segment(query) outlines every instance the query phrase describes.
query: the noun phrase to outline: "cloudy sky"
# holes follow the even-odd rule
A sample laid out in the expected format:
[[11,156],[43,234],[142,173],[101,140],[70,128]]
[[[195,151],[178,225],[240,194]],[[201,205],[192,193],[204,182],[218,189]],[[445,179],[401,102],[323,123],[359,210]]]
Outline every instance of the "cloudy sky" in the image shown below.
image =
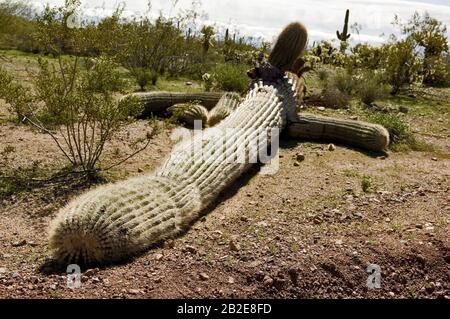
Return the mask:
[[[295,20],[303,22],[308,28],[311,41],[322,39],[334,39],[336,30],[342,30],[343,22],[346,8],[350,9],[350,24],[357,22],[363,27],[359,35],[352,35],[353,40],[375,43],[379,43],[385,41],[390,33],[395,32],[391,23],[396,13],[403,21],[409,18],[415,11],[422,12],[428,11],[432,16],[442,21],[450,28],[450,0],[444,0],[225,0],[202,0],[202,9],[207,15],[207,23],[214,24],[219,28],[230,27],[238,31],[241,35],[259,37],[272,40],[284,25]],[[82,0],[84,11],[92,15],[101,16],[110,13],[112,9],[122,2],[126,5],[126,15],[141,14],[146,11],[148,0],[143,0]],[[161,10],[164,15],[175,15],[181,10],[192,7],[192,0],[178,0],[174,9],[172,4],[175,0],[151,0],[153,14],[158,14]],[[62,5],[65,0],[31,0],[39,5],[47,3],[51,5]]]

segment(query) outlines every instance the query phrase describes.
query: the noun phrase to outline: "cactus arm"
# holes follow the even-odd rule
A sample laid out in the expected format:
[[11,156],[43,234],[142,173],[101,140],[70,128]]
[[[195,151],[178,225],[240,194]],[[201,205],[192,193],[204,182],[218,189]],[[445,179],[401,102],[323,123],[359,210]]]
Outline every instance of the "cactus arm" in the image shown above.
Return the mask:
[[382,126],[366,122],[340,119],[305,113],[301,113],[299,122],[289,124],[288,132],[292,137],[310,140],[324,140],[333,141],[373,151],[386,151],[389,144],[389,132]]
[[176,92],[170,92],[157,91],[153,92],[134,93],[131,95],[138,98],[144,105],[144,110],[142,114],[143,117],[158,113],[163,112],[169,107],[176,104],[187,103],[194,101],[199,101],[202,105],[208,109],[213,108],[217,103],[224,93],[216,92],[188,93]]
[[226,92],[221,98],[218,102],[216,106],[209,111],[208,118],[208,126],[211,127],[215,125],[225,118],[233,111],[238,107],[240,101],[240,97],[238,93]]
[[204,106],[197,104],[182,103],[180,104],[176,104],[172,106],[167,109],[175,118],[184,122],[193,128],[194,124],[194,120],[201,120],[203,125],[207,124],[208,118],[208,110]]

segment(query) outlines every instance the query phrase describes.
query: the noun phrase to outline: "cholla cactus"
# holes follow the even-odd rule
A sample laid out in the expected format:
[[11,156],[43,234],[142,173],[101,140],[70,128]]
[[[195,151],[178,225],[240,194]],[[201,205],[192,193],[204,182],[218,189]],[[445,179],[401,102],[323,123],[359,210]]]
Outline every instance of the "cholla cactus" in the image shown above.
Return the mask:
[[[263,75],[254,85],[240,104],[228,117],[213,128],[204,130],[202,136],[197,136],[192,140],[184,141],[173,149],[169,157],[155,173],[100,187],[90,191],[73,201],[60,212],[52,224],[50,232],[50,244],[54,257],[61,262],[87,262],[102,263],[116,261],[148,248],[160,241],[178,234],[199,218],[200,212],[211,203],[214,198],[252,165],[249,161],[236,161],[224,160],[236,158],[249,144],[254,143],[258,132],[269,133],[274,129],[281,129],[285,127],[290,113],[295,112],[296,106],[297,84],[298,78],[292,74],[285,76],[279,69],[292,64],[306,43],[306,30],[299,24],[292,24],[281,35],[275,48],[284,52],[273,52],[273,65],[268,64],[258,73]],[[266,149],[267,145],[256,143],[258,147],[248,149],[248,157],[256,156]],[[228,129],[232,129],[232,134],[217,134]],[[297,51],[293,55],[291,49]],[[201,151],[194,151],[200,147]]]

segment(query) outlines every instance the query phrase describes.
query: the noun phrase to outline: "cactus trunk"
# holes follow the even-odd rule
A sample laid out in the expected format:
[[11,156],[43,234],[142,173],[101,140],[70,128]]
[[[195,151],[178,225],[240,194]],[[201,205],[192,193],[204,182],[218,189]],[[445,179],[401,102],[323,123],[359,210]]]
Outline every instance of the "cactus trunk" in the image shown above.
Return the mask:
[[358,121],[340,119],[304,113],[301,113],[300,120],[296,123],[291,123],[288,129],[289,134],[293,137],[311,140],[324,140],[333,141],[347,145],[355,146],[361,148],[374,151],[385,151],[389,144],[389,132],[382,126],[375,124]]
[[[284,75],[280,68],[294,63],[276,53],[277,58],[282,63],[273,65],[266,63],[258,73],[264,75],[254,85],[237,109],[215,127],[204,130],[202,134],[194,135],[193,139],[182,142],[173,149],[168,158],[155,173],[100,187],[85,194],[74,200],[62,211],[53,222],[50,231],[50,244],[54,257],[61,262],[73,262],[102,263],[120,260],[150,247],[160,241],[178,234],[199,218],[201,211],[211,203],[217,195],[227,187],[253,164],[249,159],[256,159],[267,152],[267,144],[261,142],[261,136],[266,139],[274,130],[283,128],[286,124],[290,114],[295,113],[298,91],[299,77]],[[299,24],[291,24],[287,37],[280,36],[278,41],[288,42],[293,39],[302,43],[306,42],[306,30]],[[292,42],[292,51],[288,54],[296,58],[305,47]],[[297,31],[300,36],[291,36]],[[277,47],[287,48],[285,44]]]

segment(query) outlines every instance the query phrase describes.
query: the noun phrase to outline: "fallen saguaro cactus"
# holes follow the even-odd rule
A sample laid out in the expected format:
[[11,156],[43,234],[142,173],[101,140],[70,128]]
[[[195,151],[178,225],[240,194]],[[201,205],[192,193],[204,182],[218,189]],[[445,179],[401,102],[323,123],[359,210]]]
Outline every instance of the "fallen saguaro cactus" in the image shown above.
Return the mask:
[[222,120],[234,111],[240,103],[240,95],[232,92],[226,92],[220,99],[216,105],[209,112],[203,105],[197,104],[190,104],[188,103],[176,104],[168,108],[167,110],[178,119],[184,122],[190,126],[194,126],[194,120],[201,120],[204,128],[213,126]]
[[386,151],[389,144],[389,133],[383,126],[365,122],[352,120],[348,120],[305,113],[301,112],[298,121],[290,124],[288,128],[288,132],[292,137],[310,140],[325,140],[338,142],[346,145],[355,146],[364,149],[375,151]]
[[[295,75],[286,73],[304,48],[307,36],[306,30],[300,23],[291,23],[280,35],[268,62],[264,63],[257,68],[258,79],[237,109],[215,127],[204,130],[202,134],[180,144],[173,149],[169,157],[155,173],[96,188],[73,200],[58,215],[52,223],[50,230],[50,247],[55,260],[64,263],[71,262],[104,263],[118,260],[146,249],[160,241],[178,234],[199,218],[200,212],[211,203],[214,198],[244,172],[254,164],[246,159],[256,157],[267,150],[267,144],[259,143],[258,135],[271,134],[278,129],[283,129],[292,116],[296,117],[297,95],[304,93],[297,90],[299,78]],[[243,161],[235,160],[244,148],[249,152]],[[232,130],[230,134],[217,135],[217,131]]]
[[144,110],[141,116],[146,116],[163,112],[169,107],[176,104],[198,101],[202,105],[208,109],[213,108],[217,103],[224,93],[215,92],[189,93],[156,91],[154,92],[142,92],[130,94],[135,97],[136,97],[144,104]]

